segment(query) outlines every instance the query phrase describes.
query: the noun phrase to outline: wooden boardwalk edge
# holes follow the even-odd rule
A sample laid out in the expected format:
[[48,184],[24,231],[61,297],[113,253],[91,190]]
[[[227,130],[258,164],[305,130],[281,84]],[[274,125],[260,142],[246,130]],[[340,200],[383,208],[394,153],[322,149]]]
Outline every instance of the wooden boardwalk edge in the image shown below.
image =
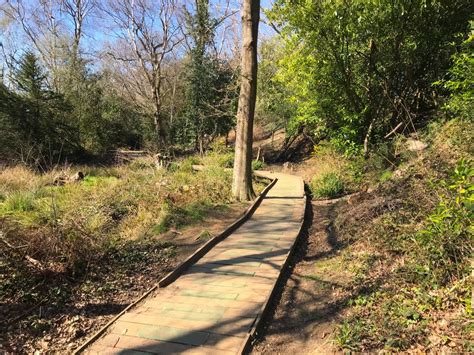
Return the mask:
[[233,223],[224,231],[211,239],[187,258],[176,268],[158,282],[159,288],[165,287],[177,279],[183,272],[200,259],[210,250],[221,241],[230,235],[247,221],[254,213],[269,190],[274,186],[278,179],[274,179],[262,192],[255,200],[242,216]]
[[270,189],[275,185],[278,179],[274,178],[259,195],[240,218],[233,223],[222,232],[208,241],[201,247],[188,257],[172,271],[161,279],[158,283],[151,288],[136,300],[130,304],[78,347],[72,354],[80,354],[96,340],[105,333],[110,326],[124,314],[134,307],[159,288],[163,288],[167,286],[177,279],[182,273],[199,260],[216,245],[230,235],[247,221],[253,214],[267,194]]
[[281,268],[278,278],[272,286],[272,288],[267,298],[262,306],[252,327],[246,336],[241,348],[238,354],[248,354],[252,346],[252,342],[256,339],[257,334],[260,329],[262,322],[270,309],[271,302],[277,292],[278,286],[284,276],[283,271],[287,268],[290,261],[295,251],[296,246],[302,234],[304,225],[307,208],[308,200],[306,195],[303,196],[304,202],[304,208],[303,215],[297,236],[290,250],[287,254],[284,263]]

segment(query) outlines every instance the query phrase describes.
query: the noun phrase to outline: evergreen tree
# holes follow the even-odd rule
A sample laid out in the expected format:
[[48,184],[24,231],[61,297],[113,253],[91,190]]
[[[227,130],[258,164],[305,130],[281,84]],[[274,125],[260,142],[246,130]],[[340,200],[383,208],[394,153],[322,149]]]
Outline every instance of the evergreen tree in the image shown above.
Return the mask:
[[214,34],[218,21],[209,15],[209,0],[195,0],[195,14],[187,13],[187,23],[188,31],[193,43],[193,47],[190,52],[187,68],[184,121],[180,138],[180,142],[194,142],[195,149],[202,153],[208,143],[217,135],[226,133],[232,127],[235,96],[230,89],[234,83],[234,77],[232,72],[226,64],[219,61],[216,55],[210,53],[209,48],[214,38]]
[[65,155],[76,153],[80,150],[78,132],[69,123],[69,119],[72,109],[63,96],[50,90],[46,83],[46,77],[35,55],[28,51],[23,57],[13,79],[19,92],[17,102],[18,116],[18,128],[21,134],[24,145],[28,145],[35,154],[31,157],[37,161],[43,157],[47,156],[49,161],[42,164],[49,163]]

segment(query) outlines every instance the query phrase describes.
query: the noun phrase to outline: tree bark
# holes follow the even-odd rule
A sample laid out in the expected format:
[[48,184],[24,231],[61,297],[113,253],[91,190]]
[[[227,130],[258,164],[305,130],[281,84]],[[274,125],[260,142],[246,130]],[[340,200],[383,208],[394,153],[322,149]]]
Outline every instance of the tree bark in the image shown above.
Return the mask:
[[260,0],[244,0],[242,7],[242,48],[241,71],[241,85],[238,106],[236,135],[235,154],[232,191],[235,198],[240,201],[251,200],[255,195],[252,185],[252,174],[251,165],[252,159],[253,125],[255,109],[257,82],[257,47],[260,4]]

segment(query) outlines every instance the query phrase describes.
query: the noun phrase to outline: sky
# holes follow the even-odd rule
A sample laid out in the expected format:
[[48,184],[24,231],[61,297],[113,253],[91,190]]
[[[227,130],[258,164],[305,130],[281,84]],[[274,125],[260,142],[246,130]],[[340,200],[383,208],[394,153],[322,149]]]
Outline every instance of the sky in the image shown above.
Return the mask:
[[[82,41],[85,52],[89,56],[93,57],[99,50],[103,49],[105,43],[114,43],[114,37],[110,30],[106,19],[95,17],[86,26]],[[3,49],[0,45],[0,70],[2,66],[4,59],[2,51],[16,53],[16,58],[29,47],[28,40],[19,26],[10,27],[1,25],[8,22],[3,15],[1,9],[5,4],[4,0],[0,0],[0,44],[3,44]],[[271,27],[267,25],[262,21],[259,28],[259,39],[273,36],[275,32]],[[241,0],[230,0],[230,6],[235,11],[234,20],[236,24],[240,24],[240,12]],[[27,16],[31,16],[40,0],[21,0],[25,5]],[[236,28],[238,33],[234,34],[226,34],[226,41],[223,43],[229,42],[229,46],[235,44],[235,36],[240,37],[240,28]],[[226,4],[228,0],[210,0],[211,6],[215,8]],[[266,9],[271,8],[274,0],[261,0],[261,8]],[[219,42],[223,37],[223,26],[216,31],[216,37]],[[64,22],[71,32],[72,27],[71,23]],[[189,0],[182,0],[184,4],[189,4]],[[260,17],[264,20],[263,10]],[[9,29],[9,31],[4,30]]]

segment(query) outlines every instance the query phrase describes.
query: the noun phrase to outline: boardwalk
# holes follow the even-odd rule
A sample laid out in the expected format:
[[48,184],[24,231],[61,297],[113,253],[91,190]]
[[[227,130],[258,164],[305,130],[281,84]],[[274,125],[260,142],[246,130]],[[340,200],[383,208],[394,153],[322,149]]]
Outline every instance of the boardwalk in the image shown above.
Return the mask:
[[303,181],[298,177],[290,175],[265,173],[266,177],[278,177],[276,185],[272,188],[252,217],[234,233],[217,245],[173,283],[159,290],[131,309],[110,326],[102,337],[98,339],[87,349],[87,353],[114,354],[144,354],[148,353],[171,354],[236,354],[241,352],[249,337],[249,333],[254,325],[274,287],[283,266],[299,232],[304,214],[305,203]]

